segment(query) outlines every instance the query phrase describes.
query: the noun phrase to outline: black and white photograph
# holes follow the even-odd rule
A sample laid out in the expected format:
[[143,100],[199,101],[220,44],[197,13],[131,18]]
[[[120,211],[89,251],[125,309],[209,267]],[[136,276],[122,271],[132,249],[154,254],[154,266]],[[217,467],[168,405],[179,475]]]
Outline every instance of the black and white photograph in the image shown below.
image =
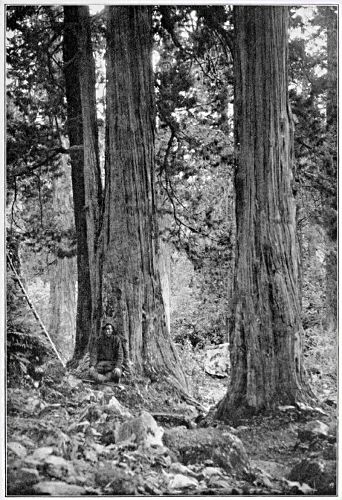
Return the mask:
[[338,229],[339,3],[226,2],[194,3],[111,2],[106,4],[15,2],[3,4],[4,138],[4,290],[3,493],[7,497],[263,497],[339,497],[338,452]]

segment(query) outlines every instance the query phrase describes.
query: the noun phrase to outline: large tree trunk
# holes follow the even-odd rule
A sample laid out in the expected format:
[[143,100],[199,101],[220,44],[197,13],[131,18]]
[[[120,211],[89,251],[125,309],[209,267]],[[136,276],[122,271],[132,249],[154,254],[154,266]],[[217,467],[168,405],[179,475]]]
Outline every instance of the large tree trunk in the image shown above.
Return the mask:
[[291,404],[306,397],[308,389],[305,383],[302,359],[302,330],[298,292],[298,256],[296,242],[295,205],[292,192],[292,123],[287,93],[287,7],[251,7],[235,7],[235,108],[237,161],[235,182],[236,192],[236,213],[237,233],[233,314],[233,322],[230,340],[232,373],[229,391],[219,405],[217,415],[223,419],[236,415],[256,412],[280,403]]
[[77,362],[87,351],[88,343],[93,341],[99,328],[101,297],[100,268],[98,262],[98,238],[100,227],[100,211],[101,185],[98,155],[95,97],[95,68],[92,54],[90,24],[88,7],[64,6],[64,69],[68,110],[68,133],[70,142],[74,207],[77,242],[78,295],[77,300],[76,344],[73,360]]
[[[336,184],[337,176],[337,18],[336,7],[327,6],[322,8],[326,19],[327,37],[327,78],[328,82],[327,97],[327,130],[328,142],[331,148],[331,155],[326,159],[325,172],[326,176],[331,179],[332,183]],[[327,222],[329,239],[326,260],[326,293],[327,309],[329,313],[329,326],[333,328],[337,327],[337,193],[335,188],[335,195],[330,197],[327,201],[327,204],[330,209]]]
[[155,377],[165,374],[186,389],[186,381],[175,350],[171,342],[166,322],[158,263],[159,246],[155,204],[154,179],[154,90],[151,64],[152,30],[151,8],[147,7],[126,7],[116,6],[107,8],[108,21],[107,74],[107,136],[105,205],[103,235],[104,242],[103,273],[103,310],[105,315],[113,318],[117,329],[127,340],[129,357],[136,372]]
[[84,182],[83,137],[82,114],[79,70],[80,62],[79,57],[77,35],[79,27],[78,7],[72,6],[64,6],[64,31],[63,48],[64,70],[67,104],[67,129],[71,151],[70,154],[74,212],[77,243],[77,302],[75,348],[73,358],[76,362],[83,356],[87,348],[91,330],[91,318],[92,304],[90,292],[90,273],[87,242],[86,207]]
[[91,335],[89,341],[90,345],[91,363],[95,363],[95,352],[92,346],[96,346],[97,338],[100,331],[102,304],[101,266],[102,262],[101,252],[102,246],[100,239],[102,190],[98,143],[98,135],[96,111],[95,78],[95,63],[92,50],[91,31],[89,12],[89,6],[80,6],[78,10],[79,21],[78,40],[78,45],[80,57],[79,75],[80,83],[83,130],[83,143],[85,204],[88,252],[90,276],[90,292],[92,304],[91,319]]
[[[49,277],[50,281],[50,296],[49,300],[50,304],[49,332],[56,345],[58,351],[65,362],[71,358],[74,348],[75,339],[76,285],[76,259],[74,255],[70,255],[70,240],[62,237],[56,254],[56,258],[50,267]],[[53,206],[55,214],[55,220],[60,228],[66,232],[73,227],[73,217],[71,193],[71,184],[70,173],[68,169],[68,162],[67,155],[63,155],[61,161],[61,168],[63,175],[53,180]]]

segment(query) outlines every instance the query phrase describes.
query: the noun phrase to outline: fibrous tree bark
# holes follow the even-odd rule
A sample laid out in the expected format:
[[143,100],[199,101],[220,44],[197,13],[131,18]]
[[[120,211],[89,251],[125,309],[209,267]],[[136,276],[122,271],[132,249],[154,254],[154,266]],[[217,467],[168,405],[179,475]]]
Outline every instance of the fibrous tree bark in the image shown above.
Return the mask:
[[76,330],[76,342],[73,360],[77,362],[87,351],[89,341],[96,332],[98,325],[98,306],[100,298],[100,292],[99,272],[96,262],[96,243],[99,231],[99,220],[101,188],[98,160],[95,103],[95,71],[91,46],[91,38],[88,8],[84,6],[64,6],[64,40],[63,47],[64,69],[67,103],[67,127],[70,145],[70,152],[75,223],[77,239],[77,268],[78,284]]
[[298,291],[298,255],[296,241],[296,228],[295,205],[292,192],[292,121],[287,92],[287,7],[236,6],[235,11],[235,126],[237,160],[235,177],[236,199],[236,247],[232,328],[230,334],[231,366],[231,381],[227,394],[218,406],[217,416],[222,419],[259,411],[280,403],[289,404],[305,399],[309,393],[305,380],[302,358],[302,329]]
[[103,315],[112,317],[118,330],[127,340],[129,357],[136,372],[155,378],[164,373],[186,389],[186,381],[175,350],[170,339],[166,321],[158,262],[159,245],[155,201],[154,170],[154,91],[151,61],[152,37],[152,20],[150,7],[115,6],[107,8],[107,75],[105,192],[103,230]]
[[[76,286],[76,257],[70,254],[70,242],[66,238],[62,236],[54,262],[50,266],[49,278],[50,282],[50,296],[49,300],[50,306],[49,332],[56,345],[57,349],[61,355],[64,361],[69,360],[73,354],[75,338]],[[73,227],[73,214],[72,205],[70,172],[68,166],[68,159],[67,155],[62,155],[60,159],[62,175],[53,180],[53,205],[55,214],[55,219],[61,229],[66,232]],[[65,246],[66,252],[63,251]]]

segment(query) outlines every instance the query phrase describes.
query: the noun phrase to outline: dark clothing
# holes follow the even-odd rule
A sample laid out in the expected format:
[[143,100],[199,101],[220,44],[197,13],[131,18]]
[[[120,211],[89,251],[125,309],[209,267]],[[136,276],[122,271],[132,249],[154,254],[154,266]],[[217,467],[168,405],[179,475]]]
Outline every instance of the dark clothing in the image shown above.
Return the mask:
[[[124,359],[124,350],[123,339],[118,335],[114,333],[114,326],[111,321],[107,321],[102,329],[98,344],[96,365],[90,367],[90,374],[96,381],[101,382],[114,381],[115,383],[119,383],[122,373],[122,367]],[[108,334],[111,326],[112,333]]]
[[109,337],[102,335],[98,347],[97,358],[97,362],[108,361],[112,363],[113,369],[118,368],[122,369],[123,357],[123,349],[121,339],[117,335],[113,335]]

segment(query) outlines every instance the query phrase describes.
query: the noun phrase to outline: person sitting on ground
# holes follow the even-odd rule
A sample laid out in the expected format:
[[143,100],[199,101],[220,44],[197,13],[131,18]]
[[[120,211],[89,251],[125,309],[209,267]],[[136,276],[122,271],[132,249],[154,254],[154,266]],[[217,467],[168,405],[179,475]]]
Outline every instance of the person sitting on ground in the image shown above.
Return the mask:
[[101,332],[101,336],[99,340],[97,354],[97,360],[96,365],[90,368],[90,374],[95,381],[103,382],[113,381],[118,384],[122,375],[123,355],[123,344],[121,338],[115,331],[113,325],[110,320],[107,320],[104,325]]

